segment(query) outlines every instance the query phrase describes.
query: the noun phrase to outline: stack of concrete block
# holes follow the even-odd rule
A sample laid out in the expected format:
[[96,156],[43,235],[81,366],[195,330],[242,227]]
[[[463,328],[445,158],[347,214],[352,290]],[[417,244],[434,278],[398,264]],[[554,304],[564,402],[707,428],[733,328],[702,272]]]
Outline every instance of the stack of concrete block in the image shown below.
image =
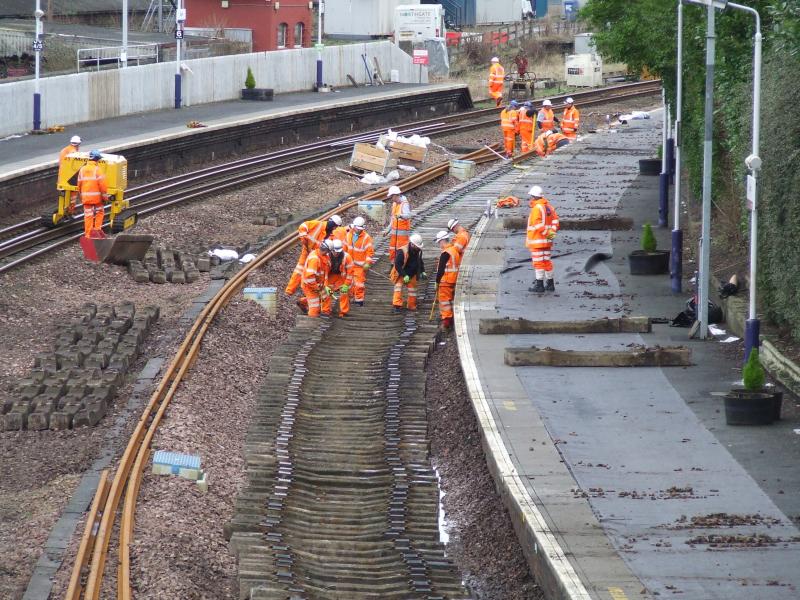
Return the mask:
[[291,221],[294,217],[292,213],[284,212],[277,212],[271,209],[266,209],[258,212],[256,214],[252,221],[255,225],[266,225],[272,227],[279,227]]
[[18,382],[14,394],[0,406],[0,431],[53,429],[59,430],[88,425],[96,425],[106,412],[126,374],[135,361],[150,327],[159,317],[159,307],[148,306],[136,312],[134,304],[126,302],[116,306],[86,303],[74,318],[56,328],[56,336],[50,348],[36,356],[33,367],[26,377]]
[[210,262],[206,253],[196,253],[155,245],[148,250],[142,261],[132,260],[127,263],[129,272],[136,282],[141,283],[151,282],[160,284],[167,283],[193,283],[199,279],[201,271],[208,271],[210,267]]

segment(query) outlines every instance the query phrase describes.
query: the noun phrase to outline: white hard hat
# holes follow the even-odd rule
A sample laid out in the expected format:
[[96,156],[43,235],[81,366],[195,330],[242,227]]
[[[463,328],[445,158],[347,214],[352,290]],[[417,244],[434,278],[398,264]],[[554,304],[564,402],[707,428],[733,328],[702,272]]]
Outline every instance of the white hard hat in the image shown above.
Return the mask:
[[390,186],[387,192],[387,198],[388,198],[395,195],[399,195],[402,193],[400,188],[397,186]]
[[80,136],[76,135],[70,139],[70,144],[77,145],[81,144],[82,142]]
[[554,131],[552,130],[547,130],[544,132],[544,136],[547,137],[548,137],[554,133]]
[[552,106],[552,102],[548,99],[547,99],[545,100],[544,100],[542,105],[545,106]]
[[565,102],[568,104],[573,104],[574,102],[573,98],[571,97],[567,97]]
[[537,185],[535,185],[531,187],[529,191],[529,195],[533,197],[542,197],[543,193],[543,191],[541,187]]
[[359,230],[363,230],[365,226],[365,220],[362,216],[358,216],[354,218],[352,223],[353,227]]
[[449,231],[442,230],[437,233],[435,237],[435,241],[437,244],[448,239],[449,235]]
[[415,233],[410,236],[409,241],[411,245],[413,245],[418,248],[423,248],[423,243],[421,235]]
[[447,225],[447,229],[451,231],[453,231],[456,225],[458,225],[459,221],[457,219],[453,218],[448,221]]
[[500,62],[498,57],[492,57],[491,60],[491,62],[495,63],[499,63]]
[[333,222],[337,226],[341,226],[342,224],[342,220],[341,216],[337,215],[332,215],[329,220]]
[[332,244],[333,243],[327,240],[323,240],[320,245],[319,248],[323,253],[327,253],[331,251]]
[[337,254],[341,253],[343,250],[343,244],[341,240],[339,239],[334,239],[331,244],[332,246],[332,251]]

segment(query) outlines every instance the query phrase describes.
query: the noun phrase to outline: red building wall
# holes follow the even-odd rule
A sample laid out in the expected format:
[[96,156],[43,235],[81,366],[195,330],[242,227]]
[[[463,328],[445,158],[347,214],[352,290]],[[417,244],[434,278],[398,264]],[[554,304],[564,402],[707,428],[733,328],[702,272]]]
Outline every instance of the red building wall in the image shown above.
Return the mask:
[[[191,27],[240,28],[253,29],[253,51],[265,51],[278,49],[280,24],[285,24],[286,30],[285,48],[292,48],[296,46],[309,47],[311,43],[311,36],[313,24],[313,16],[310,2],[301,0],[227,0],[228,8],[222,8],[223,0],[184,0],[184,5],[187,10],[187,26]],[[297,39],[296,31],[299,23],[302,23],[302,39]]]

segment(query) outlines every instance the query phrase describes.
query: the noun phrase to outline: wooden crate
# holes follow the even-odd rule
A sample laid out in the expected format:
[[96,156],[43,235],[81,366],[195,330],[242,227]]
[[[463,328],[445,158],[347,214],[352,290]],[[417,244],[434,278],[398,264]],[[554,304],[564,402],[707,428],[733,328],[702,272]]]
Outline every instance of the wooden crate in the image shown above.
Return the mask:
[[390,155],[389,151],[380,149],[370,144],[362,143],[355,143],[350,161],[350,166],[366,171],[373,171],[379,174],[384,175],[391,166]]
[[391,141],[385,136],[381,136],[380,143],[389,149],[393,157],[402,160],[420,163],[425,161],[427,154],[427,148],[418,146],[395,140]]

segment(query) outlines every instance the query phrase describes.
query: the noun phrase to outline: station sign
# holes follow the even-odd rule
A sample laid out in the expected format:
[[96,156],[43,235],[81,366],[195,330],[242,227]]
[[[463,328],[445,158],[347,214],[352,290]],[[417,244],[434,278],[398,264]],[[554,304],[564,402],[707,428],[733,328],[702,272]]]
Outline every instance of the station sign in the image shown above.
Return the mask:
[[175,39],[180,40],[184,39],[184,30],[180,28],[175,30]]
[[427,49],[413,49],[413,64],[418,65],[429,65],[429,57]]
[[38,39],[33,41],[32,46],[34,52],[43,51],[44,47],[43,45],[43,41]]

